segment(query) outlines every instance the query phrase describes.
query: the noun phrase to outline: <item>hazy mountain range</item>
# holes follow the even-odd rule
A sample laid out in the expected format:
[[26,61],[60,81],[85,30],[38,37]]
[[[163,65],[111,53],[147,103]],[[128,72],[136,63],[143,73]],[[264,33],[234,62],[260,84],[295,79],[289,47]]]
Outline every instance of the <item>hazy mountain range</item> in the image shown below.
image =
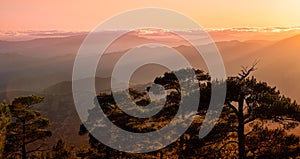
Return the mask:
[[[55,131],[54,136],[57,138],[63,137],[76,144],[86,141],[87,137],[80,137],[73,133],[79,130],[80,121],[75,110],[72,95],[71,84],[73,64],[78,50],[86,35],[80,35],[62,38],[52,38],[38,39],[26,41],[0,41],[0,75],[1,79],[0,84],[0,98],[11,100],[14,96],[34,94],[45,96],[45,103],[37,107],[52,121],[52,129]],[[300,51],[300,34],[289,38],[275,41],[260,40],[238,41],[236,40],[215,42],[223,58],[226,70],[228,76],[237,75],[242,65],[247,66],[251,65],[254,61],[258,60],[258,69],[254,74],[258,80],[265,81],[272,85],[276,86],[283,94],[299,101],[300,103],[300,86],[298,83],[300,80],[300,65],[299,61]],[[96,83],[97,91],[110,90],[111,72],[115,64],[126,50],[121,51],[113,50],[115,51],[104,54],[100,62],[97,74]],[[147,65],[137,70],[132,78],[132,83],[142,86],[150,83],[156,76],[160,75],[168,69],[155,65]],[[172,47],[178,50],[196,67],[207,70],[204,62],[194,51],[190,46],[181,45]],[[142,47],[138,48],[142,53],[144,49],[156,52],[160,52],[167,48],[161,47]],[[139,38],[134,40],[137,40],[152,41],[146,38]],[[200,47],[209,48],[210,44],[205,44]],[[171,61],[173,57],[161,57]],[[127,40],[131,41],[129,36]],[[207,49],[208,52],[212,50]]]

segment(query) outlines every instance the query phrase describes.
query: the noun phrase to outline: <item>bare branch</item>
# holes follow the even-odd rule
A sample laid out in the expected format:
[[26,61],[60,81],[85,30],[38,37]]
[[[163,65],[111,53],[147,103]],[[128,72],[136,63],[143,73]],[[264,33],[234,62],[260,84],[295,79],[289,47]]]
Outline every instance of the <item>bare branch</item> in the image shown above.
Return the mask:
[[242,80],[249,76],[250,73],[257,70],[256,65],[257,65],[259,61],[257,60],[256,59],[250,68],[249,69],[247,65],[246,67],[244,66],[240,66],[242,67],[241,72],[240,74],[239,72],[240,80]]
[[233,110],[236,115],[238,115],[238,111],[237,108],[228,101],[226,101],[226,103],[229,107],[230,108]]

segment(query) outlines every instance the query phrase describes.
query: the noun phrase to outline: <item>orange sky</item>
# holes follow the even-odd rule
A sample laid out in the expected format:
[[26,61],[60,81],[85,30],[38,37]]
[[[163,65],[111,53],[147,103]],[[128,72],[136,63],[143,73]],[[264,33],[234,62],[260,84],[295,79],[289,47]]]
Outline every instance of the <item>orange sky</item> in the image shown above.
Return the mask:
[[213,28],[246,27],[244,26],[253,27],[290,26],[300,26],[300,1],[296,0],[263,0],[253,0],[246,2],[238,0],[228,0],[224,1],[210,0],[190,0],[186,1],[174,0],[112,0],[102,1],[98,0],[90,1],[85,1],[81,0],[75,1],[68,0],[60,1],[56,0],[47,2],[38,0],[29,0],[25,1],[19,0],[0,0],[0,30],[5,31],[30,30],[48,30],[85,31],[89,31],[102,21],[120,12],[131,9],[145,7],[160,7],[175,10],[193,18],[201,25],[206,28]]

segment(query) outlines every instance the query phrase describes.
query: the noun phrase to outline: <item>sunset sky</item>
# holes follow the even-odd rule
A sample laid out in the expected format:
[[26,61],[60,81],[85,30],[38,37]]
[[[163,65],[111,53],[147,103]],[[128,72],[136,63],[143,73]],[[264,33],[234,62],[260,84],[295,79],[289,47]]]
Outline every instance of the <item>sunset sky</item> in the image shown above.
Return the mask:
[[178,11],[194,19],[205,28],[219,28],[242,27],[255,27],[300,26],[300,18],[299,13],[300,1],[296,0],[267,0],[263,1],[259,0],[244,1],[236,0],[216,1],[218,0],[191,0],[187,1],[161,0],[125,0],[127,1],[117,0],[101,1],[97,0],[89,1],[78,1],[64,0],[60,1],[56,0],[52,1],[28,0],[29,1],[13,0],[1,0],[0,5],[0,31],[7,31],[34,30],[53,30],[76,31],[89,31],[102,21],[116,14],[127,10],[144,7],[157,7],[166,8]]
[[[246,1],[236,0],[133,0],[90,0],[86,1],[80,0],[75,1],[67,0],[0,0],[0,42],[6,47],[6,41],[21,41],[42,38],[64,37],[68,36],[81,35],[75,37],[79,42],[73,50],[77,51],[82,39],[85,35],[107,19],[125,11],[147,7],[153,7],[169,9],[176,11],[192,18],[208,31],[213,40],[217,42],[231,42],[238,47],[235,55],[248,49],[260,46],[268,46],[273,43],[283,41],[280,46],[281,49],[263,51],[267,53],[274,52],[281,52],[277,54],[280,64],[275,65],[279,67],[286,66],[290,66],[290,61],[297,59],[294,63],[295,67],[281,70],[289,70],[291,76],[286,75],[287,79],[280,75],[278,78],[283,79],[284,86],[277,82],[275,78],[265,78],[266,80],[270,79],[281,88],[287,88],[287,92],[291,91],[294,86],[285,86],[287,84],[293,85],[293,82],[287,82],[289,77],[293,77],[300,68],[299,62],[300,24],[300,0],[250,0]],[[49,56],[52,49],[59,51],[65,51],[59,47],[41,47],[33,43],[29,46],[27,51],[22,47],[18,48],[13,45],[0,49],[3,53],[15,51],[16,53],[29,52],[27,53],[36,52],[35,56],[40,55],[39,48],[49,51]],[[159,36],[160,40],[169,41],[174,45],[179,46],[176,42],[173,37],[169,38],[168,34],[163,34],[155,32],[143,36],[140,32],[138,35],[148,38],[152,36],[154,40]],[[300,87],[294,90],[294,96],[300,99],[299,94]],[[108,31],[102,35],[111,36],[115,31]],[[198,44],[204,44],[202,37],[193,37],[200,39]],[[239,45],[239,42],[248,42],[252,43],[248,45]],[[300,76],[296,77],[290,81],[300,81]],[[141,22],[150,20],[141,16]],[[194,36],[193,32],[189,30],[185,33]],[[134,42],[132,39],[124,40],[127,43]],[[175,19],[174,21],[180,23],[180,20]],[[287,49],[292,53],[288,54]],[[235,57],[230,54],[230,58]],[[262,71],[262,76],[266,73]],[[240,70],[234,70],[235,73]],[[267,49],[274,49],[272,47]]]

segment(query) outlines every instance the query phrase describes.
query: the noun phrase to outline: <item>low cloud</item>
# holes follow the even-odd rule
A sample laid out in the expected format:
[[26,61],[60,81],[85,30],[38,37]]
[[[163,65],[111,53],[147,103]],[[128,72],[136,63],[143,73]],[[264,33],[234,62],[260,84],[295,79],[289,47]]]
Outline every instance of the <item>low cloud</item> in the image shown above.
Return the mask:
[[[209,28],[204,30],[208,32],[215,41],[234,40],[238,40],[242,41],[249,40],[277,40],[288,37],[293,35],[300,34],[300,26],[293,27],[247,27],[225,28]],[[39,30],[41,31],[33,30],[27,30],[25,31],[0,31],[0,40],[16,41],[25,40],[30,40],[40,38],[66,37],[70,36],[83,35],[89,34],[87,31],[72,31],[50,30]],[[173,39],[173,36],[166,31],[160,32],[161,31],[152,30],[152,32],[137,32],[138,36],[148,38],[157,38],[163,40]],[[194,36],[199,34],[199,30],[184,30],[179,32],[193,39],[197,39],[201,40],[202,37]],[[111,31],[105,31],[101,32],[101,36],[109,36],[119,31],[117,30],[109,30]],[[197,32],[197,34],[194,33]]]
[[39,31],[31,30],[27,30],[25,31],[0,31],[0,40],[18,41],[19,40],[29,40],[39,38],[58,37],[65,37],[70,36],[83,35],[88,33],[83,31],[78,32],[72,31],[68,31],[50,30],[45,30]]

